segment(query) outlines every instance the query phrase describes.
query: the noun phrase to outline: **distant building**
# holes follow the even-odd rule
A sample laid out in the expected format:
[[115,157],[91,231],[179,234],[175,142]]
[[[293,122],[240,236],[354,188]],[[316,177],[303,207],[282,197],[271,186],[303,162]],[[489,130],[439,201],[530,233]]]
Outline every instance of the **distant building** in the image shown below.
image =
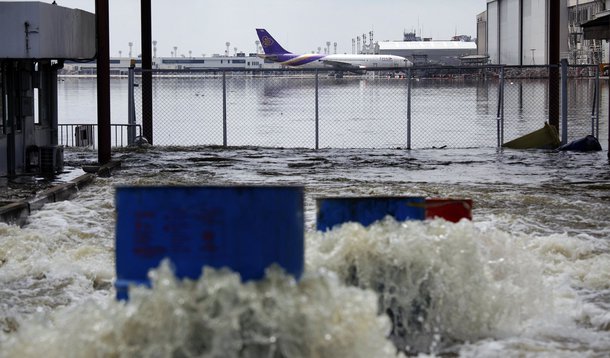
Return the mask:
[[583,31],[580,25],[588,21],[593,19],[598,15],[610,10],[610,1],[606,1],[594,0],[568,0],[568,30],[569,36],[568,40],[569,62],[577,64],[598,64],[604,62],[609,62],[607,51],[607,41],[595,40],[584,40]]
[[415,32],[404,32],[403,35],[403,41],[421,41],[421,37],[417,36]]
[[[488,54],[492,64],[521,65],[541,65],[548,64],[548,0],[487,0],[487,10],[477,16],[477,36],[479,40],[479,54]],[[610,9],[610,0],[555,0],[560,2],[560,57],[568,59],[571,63],[596,64],[607,59],[607,41],[585,41],[582,36],[582,31],[579,26],[582,22],[592,19],[597,14]]]
[[487,46],[487,12],[485,11],[479,14],[478,14],[476,19],[477,21],[477,51],[478,55],[488,55]]
[[451,38],[451,41],[457,41],[468,42],[472,42],[472,37],[467,35],[456,35]]
[[[253,70],[272,67],[262,59],[253,54],[247,56],[243,53],[238,53],[237,56],[233,56],[215,55],[211,57],[159,57],[153,58],[152,69],[174,70],[211,69],[225,70],[238,69]],[[62,74],[94,75],[96,72],[96,61],[86,62],[87,63],[66,61]],[[125,57],[110,58],[110,69],[111,75],[126,75],[132,59]],[[134,59],[136,67],[141,67],[141,58]]]
[[386,41],[384,42],[379,42],[379,53],[384,54],[402,56],[412,61],[415,65],[430,64],[455,65],[460,65],[460,57],[477,54],[477,45],[473,42],[451,41]]

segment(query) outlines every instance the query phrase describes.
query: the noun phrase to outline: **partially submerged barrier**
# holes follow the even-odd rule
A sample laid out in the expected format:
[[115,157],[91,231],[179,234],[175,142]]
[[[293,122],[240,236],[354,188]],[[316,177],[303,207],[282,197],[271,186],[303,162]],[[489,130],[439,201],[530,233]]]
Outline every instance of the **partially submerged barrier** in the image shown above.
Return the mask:
[[428,198],[426,201],[426,219],[442,218],[451,222],[457,222],[463,219],[472,220],[472,206],[473,204],[471,199],[456,199],[434,198]]
[[17,201],[0,206],[0,221],[21,226],[25,224],[29,215],[33,212],[40,209],[46,204],[70,199],[75,194],[81,189],[93,181],[96,177],[91,174],[84,174],[66,183],[60,183],[35,195],[30,198]]
[[[116,278],[117,299],[127,299],[129,285],[150,285],[147,275],[150,269],[157,267],[163,259],[168,258],[173,266],[177,277],[196,279],[200,277],[204,266],[219,268],[227,267],[239,273],[243,280],[259,279],[263,277],[268,266],[275,263],[298,279],[302,273],[304,265],[304,208],[303,187],[259,186],[241,186],[227,187],[217,186],[189,187],[117,187],[116,192],[117,223],[116,230]],[[456,222],[463,218],[471,219],[472,200],[466,199],[426,199],[422,197],[338,197],[318,199],[317,229],[324,231],[344,222],[353,221],[368,225],[389,215],[400,221],[440,217]]]
[[354,221],[366,226],[389,215],[398,221],[433,219],[437,217],[453,222],[457,222],[463,218],[471,220],[472,199],[451,199],[395,196],[397,197],[347,197],[321,198],[317,200],[317,230],[324,231],[330,229],[334,226],[345,222]]
[[322,231],[330,229],[336,225],[351,221],[360,223],[366,227],[376,221],[383,219],[386,215],[390,215],[399,221],[410,220],[425,220],[425,198],[421,197],[334,197],[332,198],[321,198],[317,200],[317,230]]
[[218,268],[227,267],[239,273],[243,280],[263,278],[267,266],[275,263],[298,279],[302,273],[304,264],[304,242],[303,187],[243,186],[228,187],[211,186],[207,187],[118,187],[116,193],[116,208],[118,212],[116,232],[116,286],[118,299],[127,299],[129,284],[149,284],[147,276],[149,269],[157,267],[163,258],[169,258],[177,277],[197,279],[201,275],[203,265]]

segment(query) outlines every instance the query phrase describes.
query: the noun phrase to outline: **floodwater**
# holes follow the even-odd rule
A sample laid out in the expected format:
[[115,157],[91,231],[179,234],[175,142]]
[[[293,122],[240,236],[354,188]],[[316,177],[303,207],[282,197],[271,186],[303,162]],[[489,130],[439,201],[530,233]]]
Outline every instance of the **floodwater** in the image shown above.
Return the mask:
[[[305,147],[318,148],[406,148],[437,148],[496,147],[498,142],[498,114],[503,112],[503,137],[506,142],[541,128],[548,119],[548,80],[510,79],[505,81],[503,111],[498,109],[499,83],[494,77],[486,80],[414,79],[411,84],[410,99],[408,80],[395,78],[350,78],[336,79],[320,75],[317,110],[315,79],[310,76],[226,76],[226,121],[224,123],[222,77],[194,73],[189,77],[166,75],[153,78],[153,96],[154,144],[159,145],[223,145],[225,138],[228,146]],[[575,140],[595,131],[602,138],[607,138],[607,95],[602,95],[601,103],[595,102],[595,80],[590,78],[570,78],[568,85],[568,140]],[[60,101],[59,105],[60,123],[96,123],[96,81],[88,78],[65,78],[59,85]],[[124,78],[111,80],[111,102],[112,123],[127,123],[128,103],[128,80]],[[135,87],[136,123],[141,123],[141,87]],[[602,81],[602,93],[606,93],[607,81]],[[113,133],[113,144],[121,133]]]
[[[112,154],[123,166],[110,178],[99,178],[70,201],[49,204],[33,214],[23,228],[0,224],[0,357],[66,356],[355,357],[391,357],[402,354],[456,355],[462,357],[604,357],[610,355],[610,173],[607,153],[571,153],[539,150],[523,151],[490,149],[325,149],[193,146],[122,149]],[[128,304],[114,301],[114,187],[124,185],[305,185],[306,271],[299,283],[272,268],[264,280],[244,284],[231,272],[206,269],[200,281],[177,282],[166,265],[151,273],[154,289],[134,289]],[[404,195],[474,199],[473,220],[454,224],[441,220],[399,223],[388,218],[367,228],[351,222],[326,233],[315,232],[315,197],[334,196]],[[66,151],[66,164],[77,174],[79,166],[96,160],[95,151],[75,148]]]

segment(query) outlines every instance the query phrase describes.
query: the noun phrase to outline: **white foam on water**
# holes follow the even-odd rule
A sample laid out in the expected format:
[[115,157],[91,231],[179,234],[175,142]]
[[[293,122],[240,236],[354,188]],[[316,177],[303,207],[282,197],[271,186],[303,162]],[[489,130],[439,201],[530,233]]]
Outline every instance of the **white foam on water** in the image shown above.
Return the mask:
[[[608,311],[585,301],[579,291],[583,284],[593,284],[592,291],[605,288],[609,262],[600,250],[598,241],[556,235],[540,238],[522,234],[511,234],[463,220],[455,225],[440,219],[426,222],[410,221],[402,223],[388,218],[367,228],[357,223],[348,223],[327,232],[312,235],[307,243],[307,265],[309,269],[323,267],[337,273],[345,283],[377,291],[381,310],[388,313],[393,322],[392,339],[396,346],[408,352],[456,352],[464,342],[492,342],[515,339],[546,339],[537,349],[544,352],[572,352],[593,347],[598,351],[610,352],[610,340],[600,338],[599,330],[607,329]],[[593,266],[602,271],[588,277],[581,275]],[[499,345],[484,343],[489,354]],[[499,343],[510,353],[510,343]]]
[[101,299],[108,297],[114,275],[114,208],[94,191],[84,193],[76,200],[46,204],[43,209],[35,212],[28,218],[28,223],[22,228],[0,223],[0,333],[0,343],[4,340],[7,334],[19,329],[21,322],[32,314],[44,315],[55,310],[59,307],[74,305],[85,299]]
[[86,302],[78,306],[59,310],[50,315],[46,320],[25,325],[9,340],[5,353],[14,357],[64,356],[89,356],[224,357],[396,357],[395,348],[385,337],[389,327],[388,318],[377,315],[376,295],[372,292],[342,285],[332,273],[321,271],[306,274],[298,283],[276,267],[269,269],[265,278],[256,282],[241,283],[238,275],[227,270],[204,269],[204,274],[198,281],[176,280],[167,263],[150,275],[154,289],[136,288],[130,289],[130,301],[126,303],[111,300]]

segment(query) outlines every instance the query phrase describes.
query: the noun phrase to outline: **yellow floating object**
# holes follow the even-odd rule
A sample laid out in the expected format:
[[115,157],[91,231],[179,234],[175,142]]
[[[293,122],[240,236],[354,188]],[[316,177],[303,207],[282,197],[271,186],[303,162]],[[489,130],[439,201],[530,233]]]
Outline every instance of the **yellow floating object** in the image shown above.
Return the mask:
[[503,144],[502,147],[514,149],[555,149],[561,145],[557,129],[545,122],[544,127],[538,130]]

